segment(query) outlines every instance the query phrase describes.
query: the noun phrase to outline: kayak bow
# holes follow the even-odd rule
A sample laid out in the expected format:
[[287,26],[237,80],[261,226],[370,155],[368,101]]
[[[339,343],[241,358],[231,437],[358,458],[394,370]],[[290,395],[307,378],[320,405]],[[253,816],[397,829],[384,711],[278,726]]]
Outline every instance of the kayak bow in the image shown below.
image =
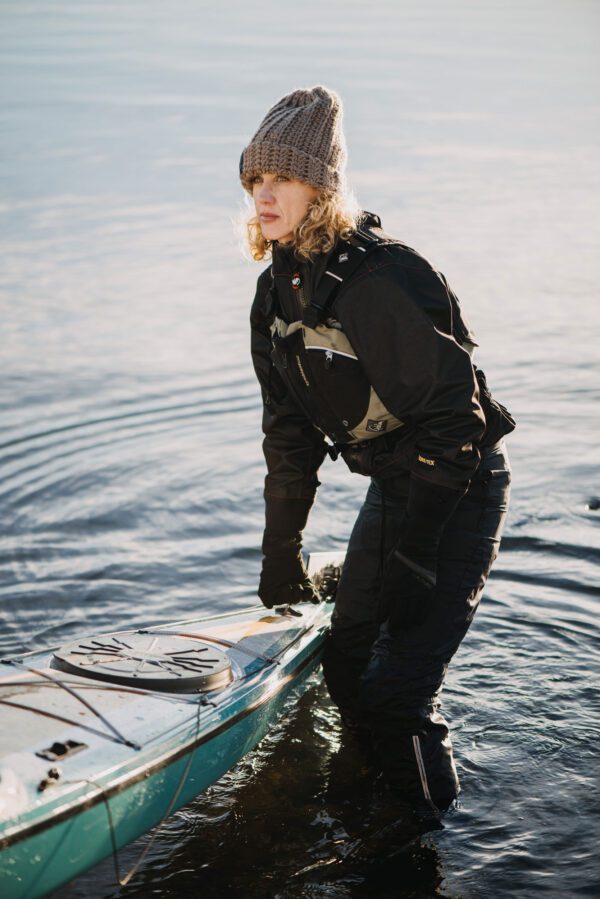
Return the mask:
[[[219,779],[265,736],[292,694],[297,695],[319,665],[331,610],[331,602],[266,613],[263,607],[75,641],[56,650],[32,653],[4,661],[0,668],[0,895],[5,899],[37,899],[94,865],[152,828]],[[322,553],[310,556],[309,571],[321,586],[341,564],[341,556]],[[143,858],[121,882],[128,881]]]

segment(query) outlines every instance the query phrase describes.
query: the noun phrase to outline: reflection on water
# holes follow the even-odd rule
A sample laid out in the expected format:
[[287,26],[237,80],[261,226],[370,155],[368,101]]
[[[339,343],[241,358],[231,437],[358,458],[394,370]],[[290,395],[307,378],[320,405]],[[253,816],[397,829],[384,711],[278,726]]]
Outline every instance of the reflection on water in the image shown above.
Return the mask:
[[[299,702],[293,717],[281,723],[260,746],[206,794],[177,814],[162,831],[159,848],[152,849],[144,872],[127,889],[127,895],[148,896],[160,879],[162,896],[205,894],[257,897],[338,896],[397,896],[400,884],[404,895],[445,895],[439,853],[430,838],[421,837],[414,823],[394,813],[377,783],[362,750],[340,732],[337,717],[322,685],[314,684]],[[110,888],[114,878],[112,861],[108,860],[65,891],[68,897],[87,896],[94,889],[107,896],[120,895]],[[122,868],[133,863],[147,842],[147,837],[119,853]],[[314,736],[309,742],[304,738],[309,729]]]
[[[3,134],[0,383],[0,653],[61,643],[77,635],[137,626],[248,605],[258,577],[263,514],[259,395],[249,360],[247,318],[259,266],[241,260],[233,228],[242,195],[235,178],[240,151],[268,105],[296,85],[324,82],[345,97],[351,183],[363,205],[381,215],[385,228],[433,259],[456,289],[480,343],[478,358],[494,390],[519,420],[509,444],[515,482],[506,538],[476,620],[449,673],[444,697],[464,794],[442,830],[415,839],[386,801],[358,749],[344,738],[323,687],[317,683],[255,752],[161,831],[137,880],[125,891],[116,890],[110,858],[62,891],[61,897],[223,895],[251,897],[432,896],[472,897],[592,895],[595,887],[595,795],[598,564],[598,258],[598,6],[592,2],[508,0],[483,4],[382,0],[376,10],[344,2],[289,4],[201,4],[190,2],[4,3],[0,112]],[[327,460],[305,545],[322,551],[343,549],[366,484]],[[122,868],[134,863],[148,837],[121,851]]]

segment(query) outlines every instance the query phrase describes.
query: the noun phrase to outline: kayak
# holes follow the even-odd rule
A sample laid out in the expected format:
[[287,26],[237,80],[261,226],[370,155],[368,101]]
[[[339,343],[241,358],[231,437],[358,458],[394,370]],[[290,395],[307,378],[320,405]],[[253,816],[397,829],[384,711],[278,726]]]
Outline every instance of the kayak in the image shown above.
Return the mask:
[[[52,650],[31,653],[0,661],[0,895],[5,899],[35,899],[51,892],[112,853],[118,873],[118,849],[157,825],[220,778],[265,736],[292,696],[298,696],[320,661],[333,603],[326,601],[266,611],[263,606],[136,630],[86,637]],[[339,572],[344,556],[320,553],[310,556],[309,571],[327,601]],[[126,884],[141,863],[142,858],[120,882]]]

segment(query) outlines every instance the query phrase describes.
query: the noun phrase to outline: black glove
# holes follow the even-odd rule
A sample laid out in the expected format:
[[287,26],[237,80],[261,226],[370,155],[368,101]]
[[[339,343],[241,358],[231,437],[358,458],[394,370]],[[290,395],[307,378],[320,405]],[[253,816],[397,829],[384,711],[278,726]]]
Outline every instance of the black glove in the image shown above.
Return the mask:
[[275,606],[293,604],[305,601],[316,603],[321,602],[319,594],[307,573],[302,559],[300,534],[293,537],[285,537],[275,536],[265,531],[262,545],[264,556],[258,591],[259,598],[268,609]]
[[392,636],[399,636],[404,632],[425,622],[431,611],[435,597],[437,558],[438,550],[444,529],[464,493],[427,481],[417,476],[411,476],[406,510],[399,541],[389,557],[384,572],[381,593],[381,619],[389,621],[389,629]]
[[320,601],[319,594],[307,574],[302,557],[302,532],[306,524],[314,497],[292,498],[271,496],[265,492],[265,511],[266,525],[262,542],[263,564],[258,591],[259,598],[267,608],[307,601],[316,603]]

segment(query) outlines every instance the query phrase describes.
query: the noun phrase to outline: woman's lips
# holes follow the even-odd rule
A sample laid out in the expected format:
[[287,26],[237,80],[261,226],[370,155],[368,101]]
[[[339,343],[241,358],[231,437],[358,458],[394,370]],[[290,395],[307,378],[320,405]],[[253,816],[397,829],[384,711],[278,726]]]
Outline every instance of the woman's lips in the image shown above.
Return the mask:
[[266,222],[270,222],[275,220],[278,216],[274,214],[265,213],[261,213],[260,216],[261,220]]

